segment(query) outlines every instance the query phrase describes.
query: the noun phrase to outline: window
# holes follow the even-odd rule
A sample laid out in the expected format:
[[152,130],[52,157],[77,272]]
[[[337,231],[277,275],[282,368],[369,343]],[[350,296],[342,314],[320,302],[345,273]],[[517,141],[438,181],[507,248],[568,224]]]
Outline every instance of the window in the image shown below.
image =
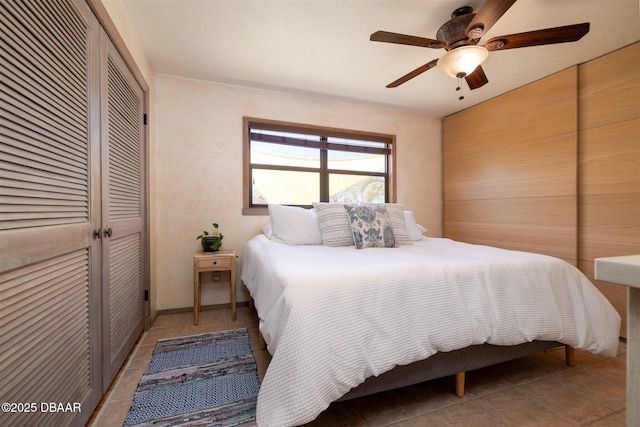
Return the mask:
[[269,203],[308,207],[315,201],[346,203],[351,202],[365,202],[382,203],[395,201],[393,174],[393,156],[394,136],[245,118],[244,125],[244,214],[264,214]]

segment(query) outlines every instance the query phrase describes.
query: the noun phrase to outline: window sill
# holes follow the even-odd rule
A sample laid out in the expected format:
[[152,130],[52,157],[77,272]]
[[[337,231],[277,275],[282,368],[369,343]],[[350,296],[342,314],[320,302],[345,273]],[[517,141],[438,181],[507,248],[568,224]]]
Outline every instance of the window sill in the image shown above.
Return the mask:
[[242,213],[244,215],[263,215],[261,216],[269,215],[269,212],[268,207],[247,207],[243,208]]

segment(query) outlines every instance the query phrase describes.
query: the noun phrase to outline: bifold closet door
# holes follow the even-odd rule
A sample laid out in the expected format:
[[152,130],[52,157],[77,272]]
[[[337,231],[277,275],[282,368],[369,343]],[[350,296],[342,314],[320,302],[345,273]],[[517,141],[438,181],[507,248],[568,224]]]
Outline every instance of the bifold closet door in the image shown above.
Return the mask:
[[144,325],[144,283],[145,279],[144,256],[145,205],[144,200],[145,177],[144,164],[144,153],[143,92],[108,37],[103,32],[102,43],[102,101],[102,225],[103,273],[102,284],[103,375],[105,391],[111,382],[141,333]]
[[[99,346],[101,341],[100,316],[101,244],[94,234],[100,223],[99,174],[100,148],[99,81],[91,77],[99,74],[100,26],[83,1],[61,0],[1,0],[0,5],[0,401],[3,405],[0,418],[1,426],[84,425],[102,396]],[[50,411],[52,402],[72,405],[69,411]]]

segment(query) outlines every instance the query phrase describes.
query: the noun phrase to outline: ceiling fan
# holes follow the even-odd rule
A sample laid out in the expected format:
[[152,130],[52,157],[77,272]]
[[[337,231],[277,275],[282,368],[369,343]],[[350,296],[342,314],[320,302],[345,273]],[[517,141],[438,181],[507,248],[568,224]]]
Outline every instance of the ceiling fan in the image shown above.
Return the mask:
[[517,0],[487,0],[476,14],[471,6],[464,6],[457,9],[451,14],[451,19],[441,26],[436,35],[436,39],[432,39],[383,31],[378,31],[370,35],[371,41],[410,45],[435,49],[443,48],[448,52],[440,58],[433,60],[390,83],[385,87],[392,88],[398,86],[434,67],[438,68],[455,78],[464,78],[471,90],[481,87],[489,82],[481,66],[490,52],[509,49],[577,41],[589,32],[590,23],[584,23],[494,37],[487,41],[484,46],[478,45],[479,40]]

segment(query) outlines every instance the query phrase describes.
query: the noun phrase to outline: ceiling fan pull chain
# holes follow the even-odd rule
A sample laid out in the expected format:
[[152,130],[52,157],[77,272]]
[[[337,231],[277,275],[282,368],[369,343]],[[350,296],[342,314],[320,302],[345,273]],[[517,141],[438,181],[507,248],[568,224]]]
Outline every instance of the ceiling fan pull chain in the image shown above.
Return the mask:
[[456,91],[460,91],[460,95],[458,99],[461,100],[465,99],[464,98],[461,91],[462,83],[462,79],[461,77],[457,77],[458,85],[456,88]]

